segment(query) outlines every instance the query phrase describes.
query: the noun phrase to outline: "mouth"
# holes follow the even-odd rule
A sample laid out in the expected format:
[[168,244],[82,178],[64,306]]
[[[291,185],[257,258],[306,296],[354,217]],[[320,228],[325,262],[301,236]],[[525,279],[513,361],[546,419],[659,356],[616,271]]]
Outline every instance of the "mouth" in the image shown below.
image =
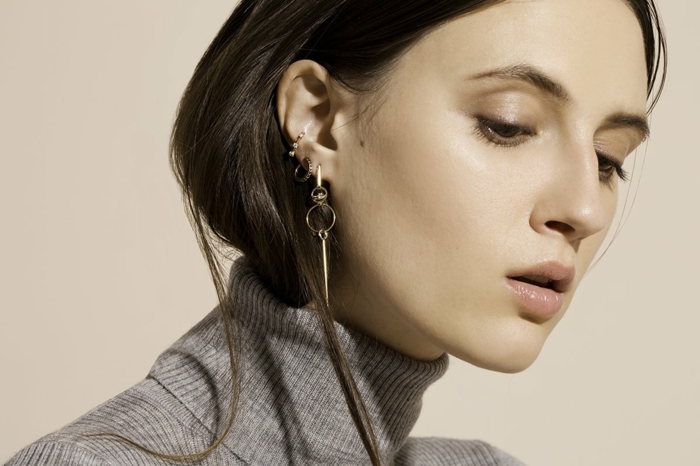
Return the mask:
[[554,280],[547,277],[536,275],[529,275],[525,276],[508,277],[513,280],[518,281],[545,288],[553,289]]
[[555,315],[562,309],[564,302],[564,293],[570,288],[575,276],[575,268],[565,266],[556,262],[546,262],[527,269],[520,270],[508,275],[506,284],[515,295],[526,313],[539,319],[547,320]]
[[575,275],[575,268],[572,266],[565,266],[556,262],[547,262],[528,269],[517,272],[508,276],[509,279],[546,289],[552,290],[558,293],[565,293],[570,287],[573,282]]

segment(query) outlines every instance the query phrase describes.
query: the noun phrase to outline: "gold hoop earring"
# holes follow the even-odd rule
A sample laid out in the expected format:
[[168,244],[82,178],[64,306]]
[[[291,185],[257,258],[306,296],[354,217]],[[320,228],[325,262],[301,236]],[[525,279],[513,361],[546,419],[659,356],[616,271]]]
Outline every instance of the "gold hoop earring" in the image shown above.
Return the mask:
[[[306,221],[307,225],[316,237],[317,235],[321,240],[323,266],[325,291],[325,298],[326,306],[329,306],[328,279],[328,236],[329,232],[334,226],[336,222],[336,214],[333,208],[327,204],[328,192],[322,185],[321,166],[319,163],[316,173],[316,184],[311,193],[311,198],[314,204],[308,211],[306,217]],[[316,229],[311,225],[310,218],[311,212],[320,208],[326,208],[330,210],[332,217],[330,226],[324,228]]]
[[292,145],[292,149],[288,153],[289,157],[291,158],[295,157],[296,152],[295,152],[299,145],[300,140],[305,136],[305,131],[302,131],[298,136],[296,140]]
[[295,181],[300,182],[304,182],[308,180],[311,174],[312,170],[312,161],[307,157],[303,158],[307,163],[308,168],[304,176],[302,177],[299,176],[298,173],[299,168],[302,168],[302,165],[297,166],[294,172],[294,177]]

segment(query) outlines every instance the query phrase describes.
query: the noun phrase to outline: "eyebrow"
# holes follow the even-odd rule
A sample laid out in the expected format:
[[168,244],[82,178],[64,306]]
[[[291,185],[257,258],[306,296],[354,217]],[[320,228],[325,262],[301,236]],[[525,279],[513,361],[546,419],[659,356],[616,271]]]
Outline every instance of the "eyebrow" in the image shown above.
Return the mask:
[[650,128],[646,116],[635,114],[630,114],[622,112],[619,112],[607,117],[603,125],[605,127],[627,127],[637,132],[640,137],[640,142],[646,141],[650,134]]
[[489,78],[526,81],[539,89],[552,96],[563,103],[570,103],[572,99],[567,90],[560,84],[548,76],[542,71],[530,65],[520,64],[496,69],[484,72],[474,75],[469,78],[475,80]]
[[[517,80],[524,81],[530,84],[564,104],[569,104],[572,100],[571,96],[564,86],[541,70],[533,66],[525,64],[517,64],[480,73],[470,76],[469,79],[476,80],[490,78],[509,80]],[[617,112],[607,117],[603,125],[609,127],[626,127],[631,129],[638,133],[642,142],[649,137],[650,129],[646,115],[621,112]]]

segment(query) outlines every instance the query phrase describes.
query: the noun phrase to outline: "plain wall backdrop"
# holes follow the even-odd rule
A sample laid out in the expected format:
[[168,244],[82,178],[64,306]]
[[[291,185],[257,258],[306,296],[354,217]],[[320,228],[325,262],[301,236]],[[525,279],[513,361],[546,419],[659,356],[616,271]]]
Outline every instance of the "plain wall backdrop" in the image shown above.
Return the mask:
[[[215,292],[183,210],[179,192],[168,165],[167,144],[177,102],[199,58],[233,8],[234,1],[128,0],[113,2],[86,0],[41,1],[0,0],[0,348],[0,461],[41,436],[60,427],[142,379],[158,355],[215,306]],[[453,358],[447,375],[428,390],[414,435],[484,439],[535,466],[646,465],[700,465],[696,447],[700,436],[700,317],[698,299],[700,164],[698,133],[700,126],[700,27],[700,2],[689,0],[659,0],[667,30],[671,62],[667,88],[652,118],[652,139],[636,156],[634,209],[610,250],[584,281],[567,315],[551,336],[536,364],[520,374],[506,375],[477,369]]]

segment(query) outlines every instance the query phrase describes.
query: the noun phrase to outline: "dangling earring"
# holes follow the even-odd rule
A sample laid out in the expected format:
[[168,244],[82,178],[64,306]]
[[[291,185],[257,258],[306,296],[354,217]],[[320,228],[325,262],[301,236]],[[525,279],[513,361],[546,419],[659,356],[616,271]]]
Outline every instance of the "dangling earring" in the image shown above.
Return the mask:
[[[336,220],[336,215],[334,209],[326,203],[328,196],[327,190],[322,185],[321,166],[319,163],[316,173],[316,184],[311,193],[311,199],[315,204],[308,211],[306,217],[306,223],[313,233],[320,238],[321,244],[324,274],[325,296],[326,305],[329,306],[328,279],[328,234],[335,224]],[[329,209],[332,216],[332,220],[330,226],[316,230],[310,223],[310,215],[313,210],[322,207]]]
[[[321,248],[323,265],[325,300],[326,306],[329,306],[328,275],[328,239],[329,233],[336,223],[336,214],[333,208],[327,203],[328,195],[328,191],[322,185],[322,176],[321,165],[319,164],[316,170],[316,185],[311,192],[311,199],[315,204],[307,210],[306,219],[306,223],[316,237],[317,235],[321,242]],[[310,219],[311,212],[320,208],[328,208],[332,217],[330,226],[316,230],[311,224]],[[294,172],[294,179],[298,182],[304,182],[308,180],[311,174],[313,166],[312,162],[307,156],[303,159],[307,164],[307,170],[305,176],[299,176],[298,171],[303,165],[297,166]],[[291,157],[295,157],[300,141],[304,137],[305,132],[300,133],[288,154]]]

